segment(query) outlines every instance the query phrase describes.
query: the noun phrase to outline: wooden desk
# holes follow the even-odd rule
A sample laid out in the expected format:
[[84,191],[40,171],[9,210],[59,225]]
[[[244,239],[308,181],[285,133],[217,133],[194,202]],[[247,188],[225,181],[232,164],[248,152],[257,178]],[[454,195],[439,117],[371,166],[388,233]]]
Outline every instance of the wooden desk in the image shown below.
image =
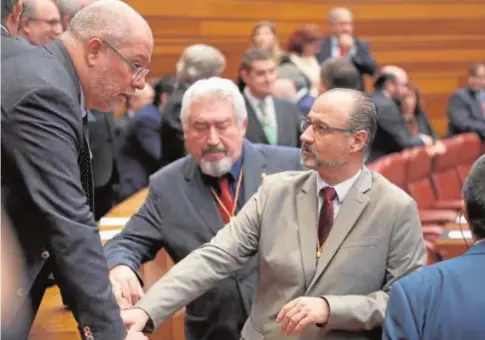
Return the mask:
[[454,258],[463,254],[467,251],[468,248],[465,240],[471,247],[472,241],[470,234],[470,229],[466,223],[450,223],[446,225],[444,233],[435,242],[436,247],[438,252],[446,259]]
[[[52,287],[47,290],[34,323],[29,339],[38,340],[76,340],[81,339],[77,330],[77,324],[71,312],[65,309],[62,303],[59,289],[56,287]],[[105,238],[111,237],[117,232],[121,231],[127,221],[139,208],[146,198],[148,191],[144,189],[113,208],[100,222],[100,233],[103,244],[108,240]],[[160,251],[157,255],[154,261],[144,264],[140,271],[145,283],[145,290],[147,289],[170,268],[174,265],[164,250]],[[183,311],[179,311],[176,315],[162,325],[150,338],[152,340],[158,339],[169,340],[182,340],[185,338],[183,324]]]

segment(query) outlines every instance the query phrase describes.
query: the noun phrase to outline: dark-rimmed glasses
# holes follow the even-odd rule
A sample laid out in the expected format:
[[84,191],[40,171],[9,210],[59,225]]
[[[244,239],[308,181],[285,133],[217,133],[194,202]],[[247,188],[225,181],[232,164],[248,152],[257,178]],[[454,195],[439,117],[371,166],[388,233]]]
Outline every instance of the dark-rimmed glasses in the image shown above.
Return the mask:
[[300,124],[300,128],[302,133],[308,129],[310,127],[312,127],[314,133],[320,135],[324,135],[329,133],[330,132],[354,133],[354,130],[349,128],[340,128],[329,126],[329,125],[322,122],[314,122],[309,119],[309,118],[305,118],[301,120]]
[[138,81],[144,78],[149,72],[149,70],[138,65],[136,65],[131,62],[120,52],[112,45],[108,42],[100,38],[99,38],[101,42],[108,46],[111,50],[121,58],[125,63],[131,67],[134,73],[133,74],[133,81]]

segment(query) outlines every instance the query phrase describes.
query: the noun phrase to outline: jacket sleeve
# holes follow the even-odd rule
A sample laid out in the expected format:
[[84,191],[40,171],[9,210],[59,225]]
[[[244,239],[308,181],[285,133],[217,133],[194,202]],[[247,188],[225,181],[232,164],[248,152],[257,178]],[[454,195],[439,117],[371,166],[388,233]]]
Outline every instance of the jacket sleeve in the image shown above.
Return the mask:
[[49,250],[53,256],[55,275],[59,278],[60,291],[73,298],[70,305],[83,336],[91,335],[96,339],[123,339],[126,334],[108,277],[108,272],[98,229],[88,205],[80,180],[80,171],[78,163],[79,148],[81,144],[82,128],[79,104],[72,100],[66,93],[54,88],[47,87],[37,89],[25,95],[17,104],[9,116],[8,124],[2,128],[2,137],[26,185],[26,189],[31,199],[38,208],[48,227],[45,235]]
[[457,92],[450,97],[448,104],[448,118],[451,124],[455,127],[462,132],[475,132],[479,134],[483,140],[485,138],[485,121],[481,121],[473,118],[470,111],[471,109],[468,105],[460,96]]

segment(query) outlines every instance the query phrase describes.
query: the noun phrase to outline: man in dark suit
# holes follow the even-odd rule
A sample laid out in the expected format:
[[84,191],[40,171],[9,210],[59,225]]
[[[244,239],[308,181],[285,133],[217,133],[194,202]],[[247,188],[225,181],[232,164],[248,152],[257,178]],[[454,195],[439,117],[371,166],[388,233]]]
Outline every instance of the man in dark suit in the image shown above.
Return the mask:
[[[124,230],[106,245],[106,256],[111,270],[110,275],[117,298],[122,307],[131,307],[142,293],[136,273],[142,264],[153,259],[159,250],[165,248],[174,262],[178,262],[194,250],[211,239],[248,200],[257,190],[267,174],[300,168],[300,154],[298,149],[252,144],[244,138],[247,122],[247,114],[243,98],[235,84],[226,79],[212,78],[198,81],[186,91],[182,107],[182,121],[185,139],[189,155],[163,168],[151,177],[148,197],[140,210],[128,223]],[[256,282],[256,261],[254,257],[242,270],[202,296],[187,307],[185,316],[187,340],[236,340],[240,338],[241,329],[248,316]]]
[[468,132],[475,132],[485,141],[485,64],[481,63],[474,63],[469,71],[468,86],[457,90],[450,98],[448,104],[448,135],[451,136]]
[[22,10],[23,0],[2,0],[1,19],[1,61],[3,62],[10,58],[31,50],[32,46],[25,41],[17,37]]
[[255,48],[251,48],[244,53],[240,69],[240,75],[246,85],[243,92],[245,98],[248,115],[248,125],[246,134],[246,138],[253,143],[288,146],[295,147],[299,146],[300,124],[299,110],[296,104],[284,99],[276,97],[271,94],[274,83],[276,79],[276,66],[273,57],[267,50]]
[[377,70],[377,64],[371,54],[368,43],[361,40],[353,36],[353,17],[351,12],[346,8],[335,8],[330,11],[329,16],[330,30],[332,35],[322,40],[319,51],[316,56],[320,64],[330,57],[345,57],[352,61],[359,71],[361,76],[359,80],[359,89],[364,91],[364,81],[363,76],[366,74],[372,76]]
[[403,278],[395,283],[392,289],[387,307],[383,339],[395,340],[402,339],[437,339],[444,340],[467,339],[483,339],[485,332],[485,325],[483,317],[485,302],[483,291],[485,276],[485,156],[481,156],[474,164],[465,182],[463,192],[465,203],[465,215],[472,233],[474,243],[465,254],[456,258],[423,268],[412,274]]
[[[45,291],[49,273],[53,273],[63,295],[69,297],[69,305],[77,321],[82,339],[143,339],[142,334],[126,332],[108,278],[108,273],[97,227],[93,217],[93,188],[89,145],[87,139],[87,109],[110,111],[116,107],[124,96],[145,85],[146,67],[150,60],[153,48],[152,32],[145,20],[123,1],[101,0],[81,10],[72,20],[70,27],[57,41],[2,63],[2,84],[10,84],[1,88],[2,203],[16,233],[25,256],[26,274],[17,290],[17,297],[10,307],[20,319],[26,309],[37,310]],[[32,319],[28,326],[16,334],[15,339],[27,339]],[[115,39],[120,35],[127,39],[121,41]]]

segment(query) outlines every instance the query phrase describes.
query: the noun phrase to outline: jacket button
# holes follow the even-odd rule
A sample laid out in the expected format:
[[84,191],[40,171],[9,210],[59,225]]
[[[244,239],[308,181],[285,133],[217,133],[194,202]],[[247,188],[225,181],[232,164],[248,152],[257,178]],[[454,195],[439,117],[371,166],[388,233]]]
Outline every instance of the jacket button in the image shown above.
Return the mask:
[[45,260],[46,260],[50,257],[50,253],[47,251],[43,251],[41,254],[41,258]]

